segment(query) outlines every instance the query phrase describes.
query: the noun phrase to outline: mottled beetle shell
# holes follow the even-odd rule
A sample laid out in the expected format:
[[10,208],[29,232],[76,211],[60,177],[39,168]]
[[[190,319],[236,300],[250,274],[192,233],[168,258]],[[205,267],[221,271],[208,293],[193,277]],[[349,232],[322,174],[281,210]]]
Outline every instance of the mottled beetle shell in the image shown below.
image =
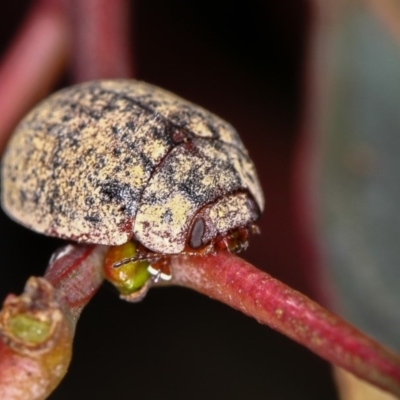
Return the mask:
[[[2,163],[2,204],[5,211],[14,219],[35,231],[76,241],[112,245],[123,244],[133,237],[152,251],[169,254],[182,252],[187,245],[190,232],[195,229],[210,240],[216,235],[222,235],[236,228],[245,226],[258,218],[264,202],[254,167],[238,135],[232,126],[214,115],[168,92],[146,83],[130,80],[107,80],[89,82],[61,90],[43,101],[30,112],[18,126],[7,147]],[[194,226],[195,215],[201,210],[208,222],[206,230],[203,223]]]

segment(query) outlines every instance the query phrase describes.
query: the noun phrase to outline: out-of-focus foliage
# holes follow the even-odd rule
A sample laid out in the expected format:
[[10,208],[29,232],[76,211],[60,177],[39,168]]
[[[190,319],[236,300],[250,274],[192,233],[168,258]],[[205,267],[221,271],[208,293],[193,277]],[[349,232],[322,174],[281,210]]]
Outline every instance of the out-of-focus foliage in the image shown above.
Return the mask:
[[325,122],[324,149],[322,157],[321,185],[323,190],[323,204],[324,221],[323,230],[330,275],[333,280],[339,312],[361,328],[395,350],[400,351],[400,143],[400,47],[390,27],[367,2],[346,2],[336,22],[333,48],[329,49],[333,63],[331,71],[328,118]]

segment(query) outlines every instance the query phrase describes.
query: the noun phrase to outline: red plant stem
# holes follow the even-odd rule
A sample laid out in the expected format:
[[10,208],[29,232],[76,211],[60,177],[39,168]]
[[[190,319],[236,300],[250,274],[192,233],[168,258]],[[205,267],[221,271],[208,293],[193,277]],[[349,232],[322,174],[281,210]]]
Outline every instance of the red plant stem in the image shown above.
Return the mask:
[[216,256],[194,257],[177,257],[172,260],[173,283],[191,288],[229,305],[282,333],[311,350],[326,360],[343,368],[363,379],[396,395],[400,395],[400,359],[373,340],[369,338],[340,318],[322,307],[305,296],[257,269],[243,260],[226,252],[220,252]]
[[[173,283],[193,289],[227,304],[279,331],[308,348],[327,360],[348,370],[361,378],[394,394],[400,395],[400,359],[378,344],[336,316],[301,294],[237,257],[225,252],[221,252],[216,255],[197,257],[181,256],[172,258]],[[102,264],[107,247],[101,246],[82,246],[76,245],[67,247],[51,264],[44,275],[54,287],[59,306],[68,320],[73,333],[80,312],[99,287],[103,279]],[[4,366],[6,372],[15,361],[23,371],[29,370],[33,356],[28,352],[25,356],[0,340],[0,372]],[[9,379],[10,374],[6,373],[3,382],[0,375],[0,393],[7,393],[9,386],[18,385],[13,389],[18,389],[22,381]],[[67,360],[72,343],[73,335],[67,336],[61,344]],[[60,379],[60,374],[54,376],[54,382],[48,376],[48,372],[45,368],[43,373],[47,376],[46,387],[53,388],[53,383]],[[41,365],[41,354],[33,359]],[[60,342],[54,351],[59,354]],[[40,374],[31,379],[38,380]],[[45,310],[42,303],[40,310]]]
[[71,23],[73,30],[73,43],[72,66],[73,80],[78,82],[95,79],[118,78],[130,78],[133,74],[133,68],[131,64],[131,54],[132,50],[129,40],[129,27],[130,17],[128,4],[132,3],[125,0],[69,0]]
[[20,296],[9,295],[6,299],[0,315],[0,399],[5,400],[34,400],[47,398],[48,394],[56,387],[66,372],[71,359],[73,331],[71,331],[69,322],[59,306],[57,294],[49,283],[42,278],[32,278],[27,281],[24,293]]
[[36,3],[29,14],[21,29],[3,58],[0,67],[0,153],[2,152],[8,136],[19,120],[29,109],[32,105],[49,91],[60,75],[66,63],[69,50],[69,33],[63,8],[60,0],[41,0]]
[[70,245],[62,249],[59,257],[48,266],[44,277],[58,292],[62,298],[64,305],[65,312],[76,322],[83,308],[90,300],[99,288],[104,280],[103,271],[103,260],[108,247],[104,246],[97,246],[91,245],[87,246],[81,245]]
[[[45,399],[56,387],[67,371],[71,358],[73,338],[77,321],[82,310],[103,282],[102,265],[107,248],[103,246],[83,246],[77,245],[64,248],[56,259],[50,263],[45,275],[46,279],[40,278],[30,278],[21,296],[9,295],[6,299],[0,314],[0,400],[30,400]],[[39,342],[30,340],[35,331],[37,322],[49,328],[49,333]],[[22,325],[17,326],[12,322],[19,319],[24,321],[26,328]]]

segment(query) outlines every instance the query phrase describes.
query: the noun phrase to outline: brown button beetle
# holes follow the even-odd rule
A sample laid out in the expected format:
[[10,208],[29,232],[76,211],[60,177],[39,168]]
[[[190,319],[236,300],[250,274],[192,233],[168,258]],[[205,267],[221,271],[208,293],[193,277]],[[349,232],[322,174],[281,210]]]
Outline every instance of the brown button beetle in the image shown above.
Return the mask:
[[162,255],[186,252],[198,252],[222,243],[229,247],[237,248],[245,240],[243,235],[230,247],[227,241],[241,230],[247,230],[259,216],[264,204],[263,196],[254,167],[238,135],[232,126],[207,111],[168,92],[146,83],[130,80],[106,80],[89,82],[64,89],[44,100],[29,113],[18,126],[7,147],[2,162],[2,206],[11,218],[36,231],[80,242],[116,246],[135,239],[150,253]]

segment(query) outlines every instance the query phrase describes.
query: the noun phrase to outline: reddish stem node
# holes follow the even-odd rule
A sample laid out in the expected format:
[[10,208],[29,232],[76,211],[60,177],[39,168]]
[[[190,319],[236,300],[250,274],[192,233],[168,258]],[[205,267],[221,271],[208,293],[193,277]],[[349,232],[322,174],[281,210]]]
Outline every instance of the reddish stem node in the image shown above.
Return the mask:
[[4,400],[21,400],[44,399],[55,388],[66,373],[71,357],[73,334],[68,320],[64,315],[61,309],[57,294],[49,283],[41,278],[29,278],[24,293],[19,297],[11,295],[7,297],[0,315],[0,398]]
[[81,311],[103,282],[102,266],[107,247],[101,246],[78,246],[67,246],[58,252],[48,267],[45,278],[30,278],[22,296],[9,295],[5,301],[0,314],[0,399],[5,400],[33,400],[46,398],[58,384],[67,371],[71,358],[73,338],[77,321]]

